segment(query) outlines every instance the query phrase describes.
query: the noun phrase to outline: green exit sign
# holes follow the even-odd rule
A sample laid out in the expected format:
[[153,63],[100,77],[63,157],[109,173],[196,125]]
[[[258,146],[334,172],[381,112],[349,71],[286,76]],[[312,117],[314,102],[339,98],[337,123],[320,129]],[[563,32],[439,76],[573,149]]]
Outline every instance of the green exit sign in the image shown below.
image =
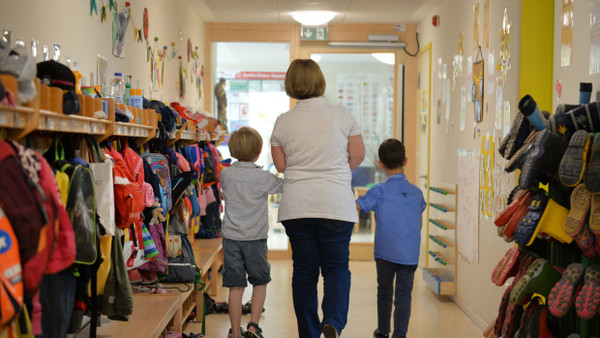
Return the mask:
[[327,28],[325,27],[302,27],[301,30],[301,36],[302,40],[316,40],[323,41],[327,40]]

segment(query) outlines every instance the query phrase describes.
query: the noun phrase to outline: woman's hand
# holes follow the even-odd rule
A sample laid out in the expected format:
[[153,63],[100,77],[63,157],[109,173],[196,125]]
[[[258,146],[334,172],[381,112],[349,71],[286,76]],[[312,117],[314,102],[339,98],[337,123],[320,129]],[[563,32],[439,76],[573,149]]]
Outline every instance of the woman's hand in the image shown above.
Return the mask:
[[361,164],[365,157],[365,148],[363,140],[362,135],[356,135],[348,137],[348,162],[350,166],[351,171],[353,171]]
[[284,173],[287,165],[286,160],[286,156],[283,150],[283,146],[272,146],[271,148],[271,152],[273,160],[273,163],[278,172],[283,173]]

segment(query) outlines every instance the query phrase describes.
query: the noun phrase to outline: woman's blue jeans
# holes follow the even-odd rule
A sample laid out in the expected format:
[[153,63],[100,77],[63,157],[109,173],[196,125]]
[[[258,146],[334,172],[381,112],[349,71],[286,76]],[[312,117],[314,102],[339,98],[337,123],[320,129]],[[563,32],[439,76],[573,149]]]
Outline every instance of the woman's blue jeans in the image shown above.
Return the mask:
[[[329,324],[341,332],[347,322],[351,276],[349,269],[349,244],[354,224],[350,222],[322,219],[307,218],[284,221],[282,223],[290,240],[292,252],[293,265],[292,290],[294,307],[297,320],[299,337],[308,338],[317,338],[321,336],[322,325]],[[318,309],[317,285],[320,271],[323,276],[323,298],[321,306],[323,314],[323,320],[319,320]]]

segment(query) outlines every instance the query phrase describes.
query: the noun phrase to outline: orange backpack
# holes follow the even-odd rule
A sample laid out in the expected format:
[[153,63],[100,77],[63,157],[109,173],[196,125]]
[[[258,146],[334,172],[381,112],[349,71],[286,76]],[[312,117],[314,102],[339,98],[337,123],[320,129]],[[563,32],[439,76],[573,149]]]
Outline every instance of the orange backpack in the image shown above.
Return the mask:
[[18,242],[10,223],[0,207],[0,330],[17,316],[23,303],[23,281]]

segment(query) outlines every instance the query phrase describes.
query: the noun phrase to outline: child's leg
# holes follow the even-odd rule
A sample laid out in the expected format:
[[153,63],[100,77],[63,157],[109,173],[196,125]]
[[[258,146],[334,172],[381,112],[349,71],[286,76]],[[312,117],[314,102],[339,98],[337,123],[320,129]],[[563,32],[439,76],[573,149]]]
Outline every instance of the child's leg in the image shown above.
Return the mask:
[[[260,319],[265,301],[266,295],[266,291],[267,285],[266,284],[260,285],[253,286],[252,298],[251,303],[251,322],[258,324]],[[248,330],[256,332],[255,328],[249,325]]]
[[242,337],[240,333],[239,327],[241,327],[242,305],[242,299],[245,287],[230,287],[229,290],[228,309],[232,332],[232,338],[238,338]]
[[377,304],[378,324],[376,332],[383,335],[387,335],[391,332],[390,324],[392,311],[393,295],[394,290],[393,286],[395,273],[395,264],[381,259],[376,259],[377,279],[378,286],[377,287]]
[[401,265],[397,264],[396,273],[395,299],[394,302],[394,330],[392,338],[401,338],[406,337],[411,310],[411,295],[413,287],[414,273],[417,267],[416,265]]

